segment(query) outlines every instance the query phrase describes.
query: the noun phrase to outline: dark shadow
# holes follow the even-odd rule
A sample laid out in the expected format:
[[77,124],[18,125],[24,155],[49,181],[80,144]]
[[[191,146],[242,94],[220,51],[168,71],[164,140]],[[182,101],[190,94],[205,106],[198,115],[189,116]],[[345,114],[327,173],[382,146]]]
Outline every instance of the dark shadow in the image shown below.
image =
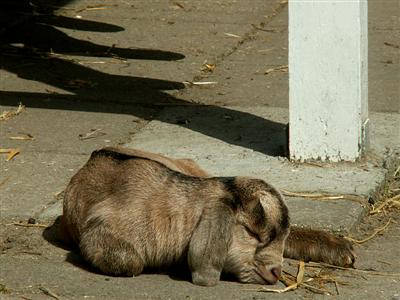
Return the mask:
[[116,25],[99,22],[85,20],[79,19],[56,15],[50,15],[52,14],[44,16],[36,17],[37,23],[47,24],[48,25],[65,28],[77,30],[81,31],[108,32],[114,32],[123,31],[124,28]]
[[[69,58],[64,57],[63,54],[95,57],[113,57],[124,64],[132,64],[138,59],[170,61],[184,58],[183,54],[153,49],[118,48],[114,45],[100,45],[72,38],[53,26],[103,32],[113,32],[124,29],[116,25],[61,17],[53,14],[54,9],[66,4],[69,0],[57,1],[17,1],[7,0],[0,4],[0,10],[4,8],[16,18],[20,18],[22,22],[7,27],[0,37],[0,64],[3,69],[25,79],[41,82],[67,92],[66,94],[61,94],[50,88],[43,92],[37,93],[13,91],[0,91],[0,103],[4,105],[17,106],[22,99],[27,107],[130,114],[147,120],[158,119],[164,122],[173,123],[224,141],[230,144],[242,146],[272,156],[283,156],[287,147],[286,126],[251,114],[216,106],[188,106],[188,102],[172,96],[166,91],[183,89],[185,86],[180,82],[124,75],[116,75],[92,69]],[[142,109],[146,107],[158,109],[172,105],[183,106],[178,110],[174,110],[174,114],[153,115],[154,111]]]
[[44,229],[42,233],[43,238],[51,244],[58,247],[63,249],[72,251],[73,250],[77,250],[77,247],[74,246],[70,244],[65,243],[60,235],[60,226],[61,216],[58,216],[55,221],[51,225]]
[[184,55],[173,52],[150,49],[126,48],[119,48],[114,45],[100,45],[72,38],[54,26],[82,31],[103,32],[112,32],[123,31],[124,28],[116,25],[99,22],[61,16],[54,14],[54,9],[61,8],[72,0],[2,0],[0,3],[0,22],[1,46],[8,45],[12,48],[12,45],[19,44],[23,45],[24,50],[33,50],[37,54],[41,53],[45,56],[52,52],[59,54],[64,54],[84,56],[109,57],[115,57],[127,59],[174,60],[183,59]]
[[[18,26],[3,36],[2,44],[10,44],[9,49],[2,49],[5,53],[17,55],[21,54],[46,57],[50,53],[97,57],[112,57],[122,59],[136,59],[159,60],[163,60],[167,61],[183,59],[185,57],[181,54],[167,51],[149,49],[131,48],[120,48],[113,45],[106,46],[95,44],[91,42],[74,39],[63,32],[47,24],[37,23],[31,23],[28,30],[23,26]],[[89,21],[84,21],[91,27],[98,27],[100,23]],[[58,20],[59,24],[66,21],[71,22],[69,18],[64,19],[57,17],[53,21]],[[15,47],[11,46],[19,44],[24,47]],[[109,31],[104,28],[95,31]],[[23,51],[18,53],[21,48]],[[79,26],[88,26],[82,24]],[[110,25],[106,25],[107,29]]]
[[[83,258],[80,254],[79,248],[75,245],[67,244],[63,241],[60,235],[60,226],[61,216],[58,216],[53,223],[43,231],[42,235],[45,240],[56,247],[69,251],[65,261],[77,267],[85,270],[89,272],[107,277],[114,277],[111,275],[102,273],[100,270],[94,267]],[[146,268],[141,274],[167,274],[172,280],[179,281],[184,281],[191,282],[191,272],[185,259],[167,268]],[[235,277],[229,274],[222,274],[221,280],[235,282],[239,281]]]
[[110,275],[104,274],[100,272],[100,270],[94,267],[89,263],[83,259],[83,258],[79,253],[79,251],[70,251],[67,255],[66,259],[65,261],[75,266],[88,272],[93,273],[99,275],[106,276],[110,277]]
[[[154,79],[131,76],[115,75],[105,73],[68,61],[56,57],[44,56],[32,52],[28,49],[21,49],[9,48],[2,47],[3,52],[0,56],[0,63],[3,68],[15,74],[21,78],[43,82],[50,85],[70,92],[74,94],[73,98],[79,99],[80,101],[91,100],[97,103],[119,103],[130,104],[134,103],[147,104],[163,101],[167,98],[173,98],[160,91],[163,90],[180,89],[184,87],[183,83]],[[51,98],[57,95],[51,94]]]
[[80,254],[79,248],[75,245],[65,243],[60,235],[60,224],[61,216],[58,216],[54,222],[48,227],[43,231],[42,235],[45,240],[51,244],[59,248],[69,251],[67,254],[66,261],[71,264],[75,266],[85,270],[89,272],[94,273],[99,275],[108,276],[102,273],[96,268],[86,261],[83,258]]

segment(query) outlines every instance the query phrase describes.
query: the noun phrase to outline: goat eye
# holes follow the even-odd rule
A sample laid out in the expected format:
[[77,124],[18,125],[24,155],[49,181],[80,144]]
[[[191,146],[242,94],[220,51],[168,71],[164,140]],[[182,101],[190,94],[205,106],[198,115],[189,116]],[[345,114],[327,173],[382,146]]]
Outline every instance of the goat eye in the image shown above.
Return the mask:
[[245,227],[246,231],[250,236],[254,238],[260,243],[262,243],[262,242],[259,236],[250,230],[249,228]]
[[274,240],[270,238],[272,237],[268,237],[263,241],[261,241],[258,247],[263,248],[267,247],[267,246]]
[[265,244],[263,243],[261,244],[259,244],[256,248],[256,253],[257,253],[264,249],[265,248]]
[[274,240],[275,239],[277,235],[277,231],[276,228],[273,228],[270,233],[270,240]]

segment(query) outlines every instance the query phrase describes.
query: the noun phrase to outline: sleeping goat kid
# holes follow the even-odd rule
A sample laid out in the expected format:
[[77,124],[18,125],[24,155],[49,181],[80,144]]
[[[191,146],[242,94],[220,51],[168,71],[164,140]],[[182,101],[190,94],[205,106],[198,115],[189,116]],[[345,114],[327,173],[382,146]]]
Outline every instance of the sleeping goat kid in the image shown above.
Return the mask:
[[322,231],[293,228],[290,234],[288,210],[280,193],[272,186],[261,180],[244,177],[211,177],[190,159],[172,159],[159,155],[131,149],[109,147],[93,152],[89,160],[70,181],[65,193],[61,228],[63,237],[78,245],[85,259],[106,274],[125,276],[135,276],[140,274],[144,268],[161,268],[184,262],[189,266],[193,284],[211,286],[217,284],[222,273],[231,274],[241,282],[265,284],[275,284],[281,273],[283,256],[300,259],[320,261],[340,265],[351,265],[355,258],[351,244],[344,239]]

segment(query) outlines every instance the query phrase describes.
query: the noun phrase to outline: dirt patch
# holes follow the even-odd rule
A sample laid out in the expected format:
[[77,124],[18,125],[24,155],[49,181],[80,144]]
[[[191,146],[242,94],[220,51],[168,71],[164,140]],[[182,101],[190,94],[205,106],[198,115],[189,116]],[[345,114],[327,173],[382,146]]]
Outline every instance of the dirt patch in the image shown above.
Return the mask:
[[[400,225],[400,167],[394,168],[394,170],[383,191],[379,201],[375,203],[370,212],[356,228],[354,235],[359,239],[369,238],[367,237],[376,230],[383,227],[387,224],[389,229],[393,224]],[[382,235],[386,233],[384,230],[377,235]]]

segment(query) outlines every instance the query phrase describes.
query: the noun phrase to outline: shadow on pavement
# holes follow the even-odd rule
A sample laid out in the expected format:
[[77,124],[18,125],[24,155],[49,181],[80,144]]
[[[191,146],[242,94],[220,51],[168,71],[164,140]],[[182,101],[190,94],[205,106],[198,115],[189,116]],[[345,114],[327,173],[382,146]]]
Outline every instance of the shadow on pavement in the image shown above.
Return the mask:
[[[61,94],[49,89],[42,93],[11,91],[0,91],[1,105],[17,106],[21,100],[26,107],[129,114],[148,120],[158,119],[162,121],[181,125],[198,132],[224,141],[231,144],[245,147],[273,156],[283,156],[287,147],[286,126],[251,114],[216,106],[192,105],[165,92],[169,90],[179,90],[185,87],[183,83],[179,82],[132,76],[111,74],[95,70],[69,59],[64,58],[62,54],[96,57],[106,57],[122,59],[173,61],[183,59],[184,55],[178,53],[153,49],[118,48],[114,45],[106,46],[72,38],[53,26],[82,30],[104,32],[117,32],[125,29],[116,25],[70,18],[55,15],[54,10],[66,4],[71,0],[35,1],[22,1],[6,0],[0,4],[1,16],[8,15],[1,23],[5,29],[0,30],[0,64],[3,69],[25,79],[36,81],[67,91],[68,94]],[[192,122],[183,122],[175,118],[158,117],[138,107],[162,108],[171,105],[190,105],[189,111],[204,114],[204,118],[198,118]],[[238,120],[242,124],[250,124],[231,130],[229,120]],[[7,20],[21,20],[10,25]]]
[[[64,242],[60,234],[60,226],[61,216],[58,216],[52,224],[43,231],[42,235],[45,240],[56,247],[61,248],[68,251],[66,258],[66,262],[92,273],[109,277],[113,275],[104,274],[98,269],[94,267],[89,263],[80,255],[78,247]],[[158,269],[145,269],[142,274],[168,274],[171,279],[179,281],[190,281],[191,279],[189,270],[186,263],[181,263],[164,270]]]
[[[87,262],[83,258],[80,254],[78,248],[67,244],[63,243],[59,233],[60,231],[60,222],[61,216],[58,216],[53,224],[52,224],[44,230],[42,235],[44,239],[54,246],[61,248],[68,251],[65,261],[79,268],[95,274],[100,275],[107,277],[112,277],[112,275],[103,274],[100,270],[94,267]],[[164,269],[155,269],[149,268],[144,270],[141,274],[166,274],[173,280],[178,281],[182,281],[191,282],[191,274],[188,266],[186,262],[180,262],[168,268]],[[231,275],[227,274],[222,274],[221,280],[237,282],[237,279]]]
[[58,216],[51,225],[44,229],[42,235],[44,239],[53,245],[54,245],[65,250],[74,250],[73,246],[64,242],[61,236],[60,231],[60,226],[61,216]]
[[51,244],[59,248],[69,251],[66,257],[66,261],[76,266],[89,272],[98,274],[103,275],[99,270],[95,268],[85,261],[79,253],[79,249],[76,246],[65,243],[62,239],[60,235],[60,224],[61,216],[58,216],[52,224],[43,231],[42,235],[45,240]]

